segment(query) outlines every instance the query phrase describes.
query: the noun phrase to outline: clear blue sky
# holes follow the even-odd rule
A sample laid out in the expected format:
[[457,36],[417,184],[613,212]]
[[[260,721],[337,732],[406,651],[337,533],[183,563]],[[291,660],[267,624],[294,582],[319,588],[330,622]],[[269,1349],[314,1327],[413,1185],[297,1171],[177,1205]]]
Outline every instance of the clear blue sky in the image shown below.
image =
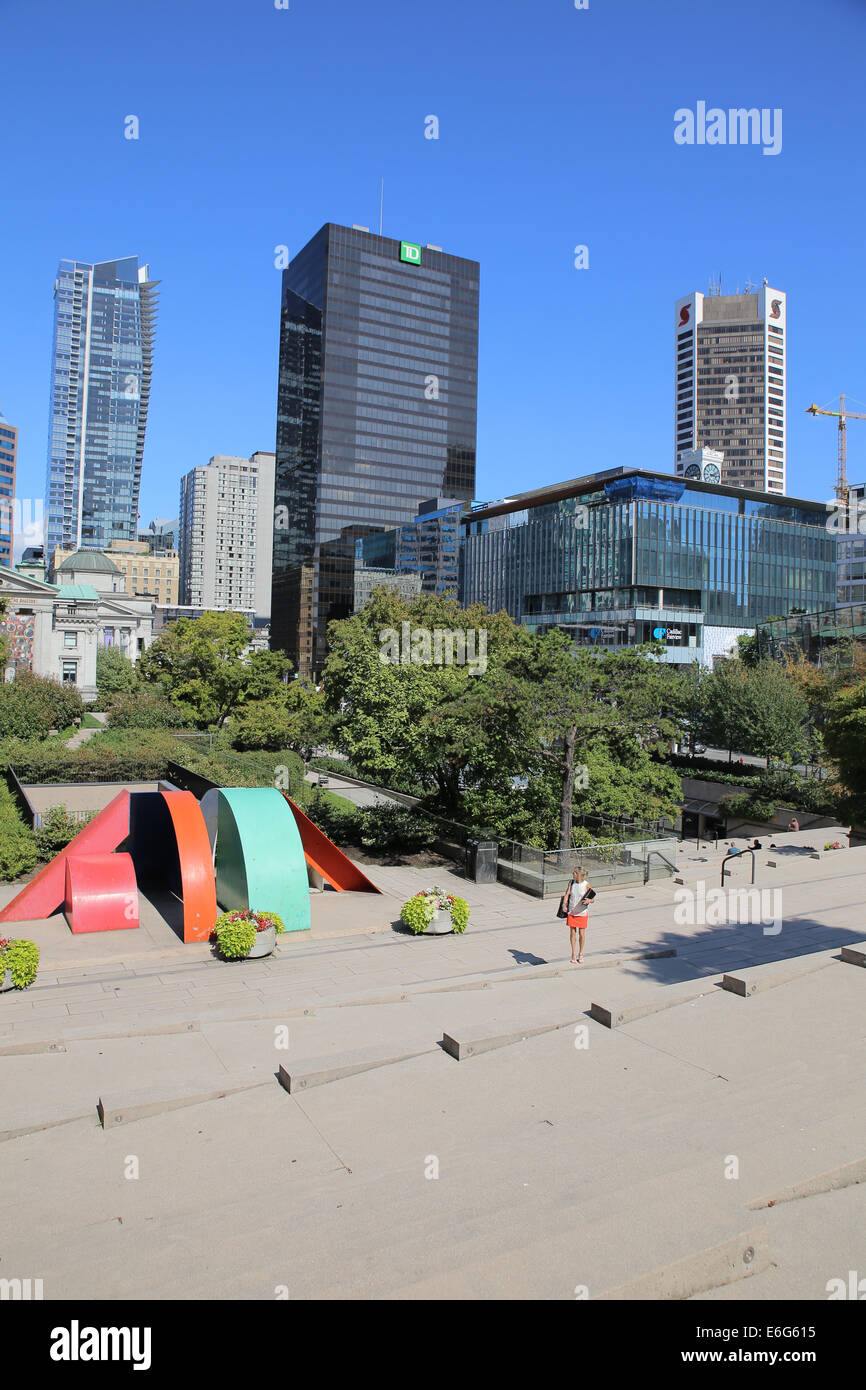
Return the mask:
[[[0,271],[0,402],[20,433],[19,495],[43,495],[54,277],[61,256],[95,261],[138,252],[162,283],[141,501],[141,521],[177,512],[179,477],[217,452],[241,454],[274,447],[280,277],[273,248],[285,243],[294,254],[324,221],[377,225],[379,178],[385,176],[385,233],[480,259],[482,276],[477,496],[487,499],[625,461],[668,471],[672,466],[673,302],[721,272],[724,292],[765,277],[788,295],[789,493],[829,498],[835,474],[835,424],[802,413],[844,391],[866,402],[863,71],[866,54],[866,0],[725,0],[594,0],[580,12],[571,0],[292,0],[286,12],[269,0],[0,0],[0,174],[4,190]],[[675,109],[707,105],[783,109],[783,147],[776,157],[756,147],[678,147],[673,138]],[[866,421],[849,428],[850,476],[866,479]],[[124,140],[124,117],[140,119],[140,140]],[[577,244],[589,246],[589,270],[573,268]],[[440,120],[440,140],[424,139],[425,116]]]

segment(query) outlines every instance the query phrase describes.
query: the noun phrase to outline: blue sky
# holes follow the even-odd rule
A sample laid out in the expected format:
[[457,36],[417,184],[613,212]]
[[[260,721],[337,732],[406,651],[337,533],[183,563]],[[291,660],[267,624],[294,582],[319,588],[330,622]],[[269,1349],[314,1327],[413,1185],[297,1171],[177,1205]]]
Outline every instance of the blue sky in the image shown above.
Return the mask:
[[[141,501],[141,519],[176,514],[180,475],[217,452],[244,454],[274,446],[280,276],[273,249],[284,243],[294,254],[325,221],[378,225],[379,179],[385,178],[384,232],[481,260],[482,276],[477,496],[488,499],[625,461],[664,470],[672,467],[673,302],[721,273],[724,293],[765,277],[788,295],[789,493],[825,499],[835,474],[835,424],[802,413],[844,392],[866,402],[862,65],[866,51],[866,0],[727,0],[723,7],[684,0],[590,0],[586,11],[562,0],[291,0],[287,11],[268,0],[77,0],[1,0],[0,163],[4,192],[0,273],[0,403],[20,432],[19,495],[43,495],[54,277],[61,256],[93,261],[138,252],[162,284]],[[675,109],[709,105],[783,109],[783,150],[773,157],[754,146],[678,146],[673,139]],[[849,475],[866,479],[866,421],[849,426]],[[140,120],[140,140],[124,140],[124,117]],[[439,117],[440,139],[424,139],[426,116]],[[589,247],[589,269],[573,267],[577,244]]]

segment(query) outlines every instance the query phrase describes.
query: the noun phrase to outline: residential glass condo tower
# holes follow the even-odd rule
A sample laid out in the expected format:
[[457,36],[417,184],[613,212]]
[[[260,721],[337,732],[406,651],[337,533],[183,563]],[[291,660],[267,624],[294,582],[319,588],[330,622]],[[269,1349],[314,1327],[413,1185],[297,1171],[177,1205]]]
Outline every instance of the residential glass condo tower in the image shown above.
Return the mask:
[[362,229],[326,224],[283,271],[278,390],[271,644],[286,651],[302,677],[320,672],[327,652],[327,623],[353,612],[355,542],[359,537],[415,520],[419,503],[434,496],[471,501],[475,479],[479,263]]
[[54,288],[55,314],[46,495],[46,553],[50,556],[54,549],[104,548],[113,540],[137,540],[140,478],[150,391],[157,290],[144,265],[134,256],[100,263],[61,260]]

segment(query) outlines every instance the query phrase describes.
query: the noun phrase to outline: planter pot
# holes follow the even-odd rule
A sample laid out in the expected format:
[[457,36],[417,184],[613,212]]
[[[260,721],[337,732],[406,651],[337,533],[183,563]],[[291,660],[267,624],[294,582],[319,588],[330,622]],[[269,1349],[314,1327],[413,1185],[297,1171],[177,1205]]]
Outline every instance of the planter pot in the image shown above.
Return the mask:
[[257,933],[255,942],[245,958],[257,958],[269,955],[273,952],[276,942],[276,928],[272,926]]
[[13,989],[12,977],[11,970],[6,970],[0,977],[0,992],[2,992]]
[[425,929],[424,934],[450,934],[453,930],[451,911],[444,909],[437,909],[430,924]]

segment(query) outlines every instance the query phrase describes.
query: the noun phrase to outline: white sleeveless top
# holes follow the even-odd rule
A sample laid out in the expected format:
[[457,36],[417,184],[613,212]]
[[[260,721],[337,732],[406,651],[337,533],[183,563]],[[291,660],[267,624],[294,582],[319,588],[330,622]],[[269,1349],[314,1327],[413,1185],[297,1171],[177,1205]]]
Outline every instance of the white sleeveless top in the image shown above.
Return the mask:
[[581,899],[589,887],[589,882],[585,879],[580,883],[572,881],[570,885],[566,907],[567,915],[581,915],[588,911],[589,904],[581,903]]

